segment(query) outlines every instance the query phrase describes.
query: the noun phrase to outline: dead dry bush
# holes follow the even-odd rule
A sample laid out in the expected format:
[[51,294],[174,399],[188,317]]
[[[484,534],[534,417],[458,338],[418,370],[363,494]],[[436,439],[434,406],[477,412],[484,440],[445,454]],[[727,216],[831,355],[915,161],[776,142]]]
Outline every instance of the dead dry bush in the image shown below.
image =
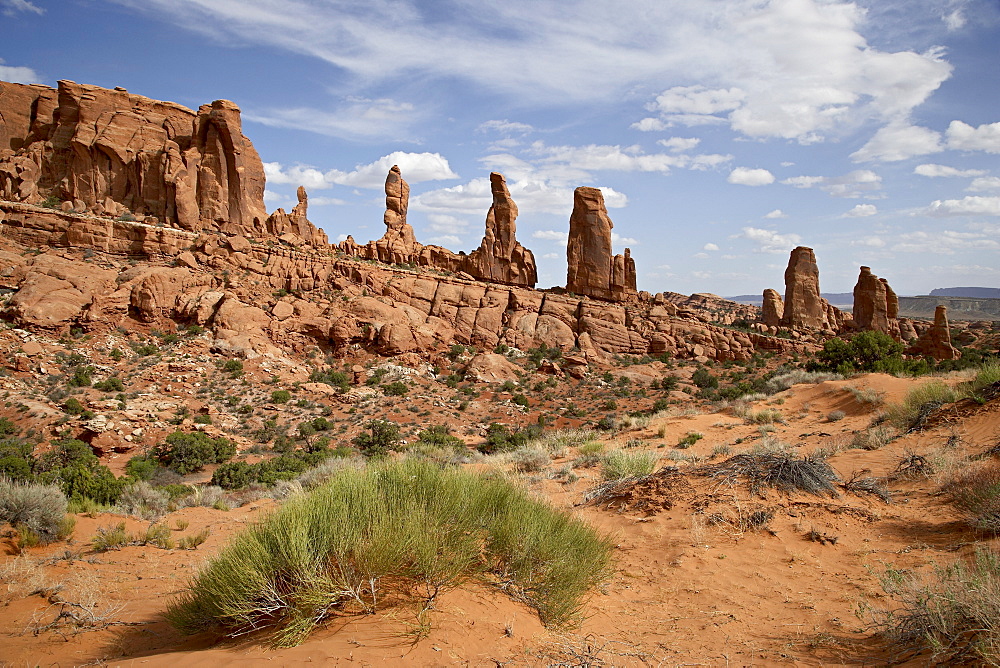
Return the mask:
[[818,496],[838,496],[834,483],[840,480],[826,460],[820,457],[810,456],[799,458],[789,454],[740,454],[718,464],[710,464],[694,469],[691,473],[715,479],[719,484],[734,485],[741,481],[746,482],[753,493],[759,493],[768,488],[775,488],[785,492],[801,491]]
[[991,462],[985,465],[976,466],[958,474],[945,488],[949,494],[953,504],[963,516],[968,524],[974,528],[993,533],[1000,533],[1000,464]]

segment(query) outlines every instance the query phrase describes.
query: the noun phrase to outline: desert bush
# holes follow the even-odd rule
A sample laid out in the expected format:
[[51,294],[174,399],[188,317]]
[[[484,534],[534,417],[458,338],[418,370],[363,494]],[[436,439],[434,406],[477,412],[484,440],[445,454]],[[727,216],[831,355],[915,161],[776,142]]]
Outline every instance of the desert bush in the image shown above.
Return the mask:
[[195,549],[207,540],[210,535],[210,530],[206,528],[199,532],[185,536],[182,536],[177,543],[177,548],[187,550]]
[[409,390],[409,388],[407,384],[401,381],[393,381],[382,386],[383,393],[387,396],[403,396],[407,394]]
[[581,444],[578,448],[578,457],[573,463],[574,466],[595,466],[600,462],[605,450],[605,444],[598,441],[589,441]]
[[485,444],[480,445],[478,449],[485,454],[491,454],[501,452],[508,452],[524,446],[530,439],[532,435],[528,430],[512,430],[505,425],[498,423],[493,423],[488,426]]
[[967,563],[961,561],[942,567],[937,567],[933,578],[923,579],[910,575],[883,578],[883,588],[903,602],[900,610],[878,614],[877,621],[881,634],[897,647],[910,653],[910,658],[924,650],[930,651],[929,665],[950,665],[976,663],[1000,666],[1000,554],[983,546],[977,550],[972,560]]
[[834,483],[840,480],[823,457],[811,456],[799,458],[787,453],[762,454],[748,453],[736,455],[721,463],[706,465],[698,469],[697,474],[716,479],[725,484],[734,484],[739,480],[745,480],[755,493],[766,488],[776,488],[785,492],[802,491],[819,496],[838,496]]
[[296,479],[305,490],[311,490],[324,484],[347,468],[358,469],[365,467],[365,461],[360,458],[333,457],[325,460],[316,466],[300,474]]
[[975,398],[982,400],[995,397],[1000,391],[997,384],[1000,384],[1000,361],[994,359],[984,362],[977,372],[975,377],[963,387],[966,393]]
[[25,484],[12,481],[6,478],[0,478],[0,524],[6,522],[16,527],[21,526],[38,536],[39,543],[51,542],[59,538],[61,524],[64,520],[67,510],[67,499],[58,486],[50,484]]
[[849,447],[867,450],[876,450],[886,445],[897,437],[898,435],[894,428],[885,424],[878,424],[858,432],[853,436]]
[[551,458],[548,451],[544,448],[538,445],[531,443],[518,448],[510,452],[506,455],[513,464],[516,470],[520,472],[536,472],[542,470],[551,463]]
[[153,478],[159,463],[155,458],[140,455],[130,458],[126,464],[125,471],[126,475],[134,479],[147,481]]
[[844,377],[837,373],[817,371],[808,371],[800,369],[796,369],[783,373],[774,375],[764,383],[764,388],[768,393],[773,394],[789,389],[794,385],[806,383],[815,384],[830,380],[840,380]]
[[171,498],[168,492],[155,488],[146,481],[140,480],[124,488],[116,503],[116,508],[118,512],[139,517],[148,520],[157,519],[168,511]]
[[274,628],[273,643],[284,646],[298,644],[318,624],[335,615],[375,611],[380,603],[410,599],[419,591],[426,601],[467,579],[500,579],[507,591],[535,607],[545,623],[558,625],[576,620],[587,592],[607,576],[612,544],[581,521],[528,497],[525,492],[505,481],[414,460],[403,460],[360,469],[345,469],[316,491],[294,498],[259,523],[239,534],[197,574],[186,593],[171,603],[165,617],[186,634],[214,628],[234,636],[266,625]]
[[616,449],[608,452],[601,459],[601,474],[604,480],[616,480],[633,477],[642,477],[652,474],[660,458],[658,454],[652,451]]
[[935,410],[945,404],[953,402],[961,398],[961,393],[938,379],[921,385],[910,390],[902,402],[897,404],[892,404],[886,407],[886,419],[893,425],[905,433],[921,429],[928,416]]
[[236,453],[235,445],[226,438],[212,438],[201,432],[186,433],[178,431],[167,436],[165,442],[154,448],[152,454],[166,466],[180,475],[185,475],[202,469],[205,465],[225,462]]
[[885,393],[871,388],[859,388],[852,386],[845,386],[844,389],[850,393],[857,403],[864,405],[880,406],[884,404],[885,400]]
[[378,458],[386,456],[389,451],[397,449],[400,443],[400,431],[398,425],[387,420],[370,420],[365,425],[366,432],[362,432],[354,438],[353,443],[365,456]]
[[833,371],[847,376],[856,371],[893,373],[905,370],[905,363],[902,357],[903,345],[895,341],[887,334],[875,331],[864,331],[856,334],[849,339],[834,338],[826,341],[822,350],[817,355],[818,361],[811,370]]
[[276,390],[271,393],[271,399],[272,403],[279,404],[285,404],[289,402],[291,398],[291,393],[287,390]]
[[739,405],[734,408],[734,414],[743,419],[750,424],[767,425],[784,422],[782,414],[778,409],[770,408],[763,408],[759,410],[753,410],[749,405]]
[[127,533],[125,522],[121,522],[115,525],[99,527],[96,534],[91,540],[91,546],[94,551],[101,552],[113,549],[119,549],[130,544],[134,539]]
[[154,523],[148,526],[144,534],[135,538],[137,542],[142,545],[152,545],[164,549],[171,549],[175,546],[171,534],[171,530],[166,525]]
[[104,380],[94,383],[93,387],[101,391],[110,392],[121,392],[125,390],[124,385],[121,379],[116,377],[110,377]]
[[683,436],[678,439],[677,448],[682,449],[688,448],[704,437],[702,433],[691,431],[693,432],[688,432]]
[[701,389],[713,389],[718,388],[719,384],[718,378],[709,372],[706,368],[699,366],[692,374],[691,382]]
[[992,463],[987,465],[978,467],[960,474],[946,486],[954,505],[963,516],[969,525],[977,529],[1000,534],[1000,465]]

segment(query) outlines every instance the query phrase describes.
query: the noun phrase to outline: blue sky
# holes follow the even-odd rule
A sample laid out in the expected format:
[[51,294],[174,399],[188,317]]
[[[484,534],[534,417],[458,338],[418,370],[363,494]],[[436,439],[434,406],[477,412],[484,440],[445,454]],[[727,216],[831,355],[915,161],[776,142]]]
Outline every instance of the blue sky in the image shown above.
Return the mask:
[[60,79],[113,87],[195,108],[218,98],[232,99],[243,109],[244,127],[267,166],[267,209],[294,205],[294,188],[303,183],[310,194],[310,218],[335,239],[351,233],[359,243],[381,236],[385,172],[397,163],[411,186],[410,220],[420,241],[467,251],[479,245],[490,200],[489,171],[503,172],[519,207],[518,238],[537,255],[540,287],[565,284],[565,244],[573,187],[603,187],[615,228],[615,251],[631,246],[641,289],[733,295],[780,287],[789,249],[800,244],[816,248],[824,292],[850,291],[863,263],[905,295],[958,285],[1000,286],[1000,8],[998,0],[608,0],[508,0],[496,3],[452,0],[0,0],[0,79],[54,85]]

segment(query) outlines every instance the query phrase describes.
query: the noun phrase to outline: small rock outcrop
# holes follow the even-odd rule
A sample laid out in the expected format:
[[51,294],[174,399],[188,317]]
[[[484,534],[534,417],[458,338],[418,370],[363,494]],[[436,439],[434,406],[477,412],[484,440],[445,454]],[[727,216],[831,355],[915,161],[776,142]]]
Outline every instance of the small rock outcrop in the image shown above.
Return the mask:
[[878,331],[889,335],[896,340],[900,340],[900,328],[898,320],[898,299],[886,279],[875,276],[867,266],[861,266],[857,283],[853,292],[854,296],[853,317],[855,329],[862,331]]
[[951,344],[951,337],[947,314],[947,307],[939,304],[935,310],[934,323],[917,340],[906,352],[915,355],[930,356],[937,360],[951,360],[958,359],[962,354]]
[[118,88],[112,90],[60,80],[57,89],[0,82],[0,108],[4,121],[0,136],[0,198],[34,204],[50,199],[78,212],[115,217],[153,218],[158,223],[191,231],[211,229],[230,234],[250,235],[265,234],[264,181],[263,165],[251,142],[242,134],[239,108],[234,103],[220,99],[193,111],[177,104],[149,99]]
[[775,289],[764,289],[761,314],[761,319],[765,326],[779,328],[784,312],[784,303],[780,295]]
[[635,265],[630,254],[630,249],[626,248],[624,255],[612,255],[611,234],[613,224],[607,212],[602,192],[598,188],[580,187],[574,191],[574,207],[571,215],[567,252],[568,271],[566,288],[569,292],[612,301],[624,301],[637,294]]
[[534,287],[537,281],[537,272],[533,254],[516,240],[516,221],[518,209],[509,192],[503,175],[494,171],[490,176],[493,202],[487,214],[485,235],[479,248],[470,253],[465,264],[464,271],[482,280],[493,281],[507,284]]
[[267,219],[266,227],[269,234],[282,239],[294,246],[306,244],[318,247],[324,247],[329,245],[328,237],[323,231],[315,227],[307,218],[308,202],[308,196],[304,187],[300,185],[297,191],[297,204],[290,213],[286,213],[283,209],[279,208]]
[[794,329],[831,330],[827,302],[820,296],[819,271],[814,252],[812,248],[800,246],[792,250],[787,268],[784,275],[786,288],[783,314],[780,321],[780,326]]

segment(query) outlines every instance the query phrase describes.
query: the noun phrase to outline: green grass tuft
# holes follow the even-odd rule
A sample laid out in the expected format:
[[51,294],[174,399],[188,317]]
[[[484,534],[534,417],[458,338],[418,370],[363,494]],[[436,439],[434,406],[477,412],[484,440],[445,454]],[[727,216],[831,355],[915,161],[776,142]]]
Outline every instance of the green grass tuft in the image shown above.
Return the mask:
[[395,602],[434,599],[438,592],[471,579],[492,582],[536,608],[545,624],[563,625],[577,621],[587,593],[608,576],[612,544],[581,521],[533,499],[509,482],[414,459],[336,471],[324,486],[295,497],[259,523],[242,532],[193,579],[188,591],[170,604],[166,616],[175,627],[188,634],[214,628],[232,636],[264,627],[271,628],[275,645],[288,646],[301,642],[317,624],[337,615],[365,613]]

